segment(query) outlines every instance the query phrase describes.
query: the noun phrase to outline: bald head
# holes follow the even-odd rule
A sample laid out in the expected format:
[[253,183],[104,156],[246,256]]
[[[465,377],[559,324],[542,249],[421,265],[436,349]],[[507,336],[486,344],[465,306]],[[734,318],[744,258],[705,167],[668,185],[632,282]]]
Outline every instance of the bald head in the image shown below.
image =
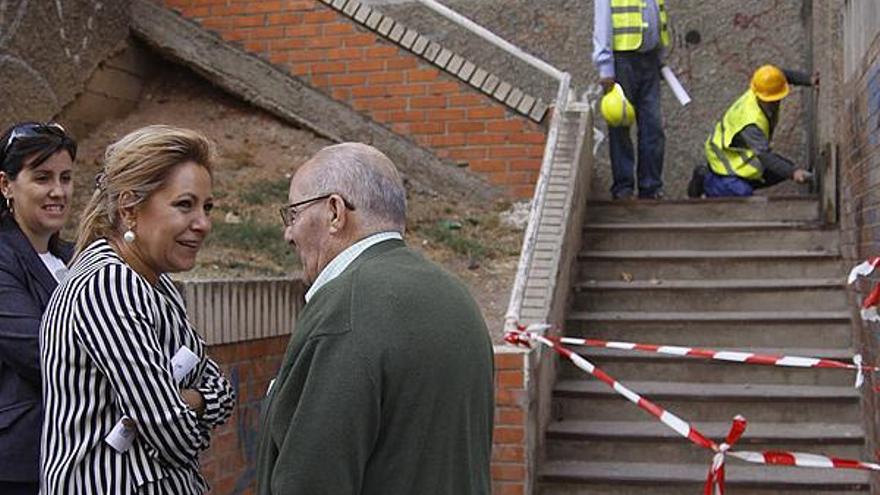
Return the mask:
[[341,195],[353,205],[363,220],[363,229],[372,232],[388,230],[404,233],[406,218],[406,193],[400,176],[393,162],[376,148],[362,143],[343,143],[323,148],[304,164],[297,172],[294,180],[300,183],[302,188],[314,195],[337,193]]

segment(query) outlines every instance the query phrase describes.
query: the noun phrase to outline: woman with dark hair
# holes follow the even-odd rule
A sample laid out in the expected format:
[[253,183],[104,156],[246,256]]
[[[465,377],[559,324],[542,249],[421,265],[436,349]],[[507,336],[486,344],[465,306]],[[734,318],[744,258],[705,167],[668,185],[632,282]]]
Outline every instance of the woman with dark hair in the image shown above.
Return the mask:
[[66,273],[65,265],[72,255],[72,245],[61,240],[58,236],[68,217],[73,186],[72,170],[77,148],[75,142],[59,124],[26,122],[14,125],[0,136],[0,232],[0,492],[4,495],[33,495],[38,492],[39,440],[42,417],[39,348],[39,331],[41,319],[52,293]]
[[[132,132],[107,148],[103,168],[79,225],[75,258],[68,277],[51,298],[40,330],[45,412],[41,444],[41,488],[45,494],[153,494],[200,495],[209,489],[199,470],[198,454],[209,446],[211,431],[229,418],[235,402],[235,393],[215,362],[206,355],[205,343],[188,321],[183,300],[168,274],[192,270],[198,252],[211,229],[213,144],[201,134],[190,130],[166,126],[150,126]],[[188,356],[192,369],[179,371],[177,356]]]

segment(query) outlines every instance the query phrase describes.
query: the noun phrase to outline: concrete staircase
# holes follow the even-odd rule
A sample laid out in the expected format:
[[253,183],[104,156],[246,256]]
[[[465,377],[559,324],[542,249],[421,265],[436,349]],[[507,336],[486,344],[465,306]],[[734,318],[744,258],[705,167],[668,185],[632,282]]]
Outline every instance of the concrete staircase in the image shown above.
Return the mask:
[[[853,350],[837,230],[817,226],[818,204],[813,198],[753,198],[743,200],[589,203],[566,329],[567,335],[636,342],[731,349],[851,360]],[[791,450],[865,460],[858,391],[853,388],[854,372],[731,364],[634,352],[578,348],[581,354],[637,392],[684,418],[720,442],[736,414],[743,414],[750,424],[738,446],[747,450]],[[700,494],[712,454],[686,441],[603,384],[564,361],[553,394],[553,419],[546,432],[544,457],[539,466],[539,493],[543,495],[584,494]],[[842,494],[868,491],[869,476],[866,472],[756,466],[729,458],[726,490],[729,495],[808,493]]]

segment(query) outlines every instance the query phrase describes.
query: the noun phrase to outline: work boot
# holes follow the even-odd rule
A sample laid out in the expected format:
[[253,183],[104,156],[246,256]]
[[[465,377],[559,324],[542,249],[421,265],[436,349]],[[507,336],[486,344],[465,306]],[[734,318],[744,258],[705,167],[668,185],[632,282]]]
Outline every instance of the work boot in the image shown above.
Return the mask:
[[688,185],[687,192],[689,198],[701,198],[704,193],[704,181],[705,177],[708,172],[708,166],[701,164],[694,168],[690,181]]

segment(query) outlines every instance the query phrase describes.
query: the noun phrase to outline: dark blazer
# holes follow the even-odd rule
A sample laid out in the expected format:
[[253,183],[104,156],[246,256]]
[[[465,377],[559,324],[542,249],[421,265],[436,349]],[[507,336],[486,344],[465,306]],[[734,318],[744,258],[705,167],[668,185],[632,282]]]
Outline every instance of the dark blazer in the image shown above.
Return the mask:
[[[29,241],[14,222],[4,218],[0,223],[0,481],[34,481],[38,480],[40,434],[42,417],[40,360],[39,355],[39,331],[42,315],[57,284]],[[52,253],[67,263],[72,255],[72,245],[64,242],[52,242]]]

